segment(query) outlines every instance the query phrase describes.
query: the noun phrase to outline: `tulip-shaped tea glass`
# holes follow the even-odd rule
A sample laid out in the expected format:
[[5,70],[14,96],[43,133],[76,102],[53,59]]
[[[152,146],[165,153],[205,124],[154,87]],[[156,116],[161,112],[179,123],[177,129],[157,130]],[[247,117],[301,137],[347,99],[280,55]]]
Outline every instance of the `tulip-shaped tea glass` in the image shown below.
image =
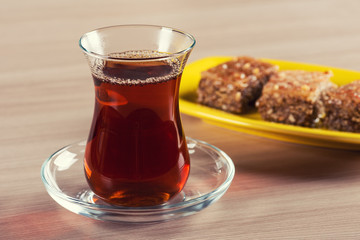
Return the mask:
[[85,150],[84,164],[85,176],[92,191],[102,199],[110,204],[135,207],[159,205],[167,201],[182,190],[187,180],[190,169],[190,161],[186,141],[181,122],[179,110],[178,95],[181,76],[188,57],[195,43],[194,37],[187,33],[166,27],[145,25],[123,25],[98,29],[85,34],[81,38],[79,43],[88,61],[95,86],[95,105],[92,123]]

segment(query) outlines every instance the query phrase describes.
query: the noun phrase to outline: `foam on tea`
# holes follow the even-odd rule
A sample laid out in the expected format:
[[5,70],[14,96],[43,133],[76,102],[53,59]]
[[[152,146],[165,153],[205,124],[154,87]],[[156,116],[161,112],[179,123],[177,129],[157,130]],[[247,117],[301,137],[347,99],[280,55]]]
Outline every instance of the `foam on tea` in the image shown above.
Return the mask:
[[[99,59],[95,59],[94,66],[92,69],[92,74],[102,80],[108,82],[119,84],[136,85],[138,84],[155,83],[166,81],[178,76],[182,71],[180,63],[178,59],[167,59],[168,54],[156,51],[144,50],[139,50],[137,51],[129,51],[118,53],[112,53],[107,56],[111,57],[107,60]],[[139,63],[135,61],[139,59]],[[155,61],[154,59],[160,59]]]

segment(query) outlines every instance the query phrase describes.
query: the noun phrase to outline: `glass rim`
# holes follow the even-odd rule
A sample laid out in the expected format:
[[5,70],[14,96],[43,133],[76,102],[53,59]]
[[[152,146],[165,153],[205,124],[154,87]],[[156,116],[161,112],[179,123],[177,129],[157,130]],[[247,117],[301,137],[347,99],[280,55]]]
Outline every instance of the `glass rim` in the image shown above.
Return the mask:
[[[164,26],[159,25],[141,24],[125,24],[123,25],[115,25],[104,27],[98,28],[91,31],[85,33],[80,37],[79,41],[79,45],[83,52],[88,55],[106,60],[119,61],[143,61],[164,60],[180,55],[183,55],[190,51],[195,46],[196,42],[194,36],[189,33],[175,28]],[[147,58],[132,58],[114,57],[90,51],[82,45],[82,40],[89,34],[97,31],[101,31],[109,29],[120,28],[124,28],[127,27],[138,28],[142,27],[158,29],[167,29],[178,33],[188,37],[191,41],[191,44],[186,48],[176,52],[167,53],[167,55],[163,56],[159,56]]]

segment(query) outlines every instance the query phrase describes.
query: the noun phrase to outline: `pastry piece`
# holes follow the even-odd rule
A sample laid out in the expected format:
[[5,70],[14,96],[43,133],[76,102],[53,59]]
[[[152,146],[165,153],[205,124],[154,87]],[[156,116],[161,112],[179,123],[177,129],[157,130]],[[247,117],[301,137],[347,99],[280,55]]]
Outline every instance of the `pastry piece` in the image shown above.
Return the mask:
[[216,66],[201,73],[201,78],[197,92],[198,96],[197,101],[202,104],[225,111],[239,114],[248,111],[261,94],[263,86],[268,80],[270,75],[277,71],[277,66],[249,57],[237,57],[232,60]]
[[272,76],[263,89],[262,95],[256,104],[259,112],[264,120],[294,125],[310,127],[318,127],[322,121],[320,121],[324,116],[324,108],[322,102],[322,92],[330,88],[334,88],[336,86],[329,80],[333,73],[327,72],[313,72],[298,70],[289,70],[287,71],[280,71]]
[[329,91],[324,94],[325,117],[324,122],[324,127],[333,130],[345,131],[352,132],[360,133],[360,79],[351,83]]

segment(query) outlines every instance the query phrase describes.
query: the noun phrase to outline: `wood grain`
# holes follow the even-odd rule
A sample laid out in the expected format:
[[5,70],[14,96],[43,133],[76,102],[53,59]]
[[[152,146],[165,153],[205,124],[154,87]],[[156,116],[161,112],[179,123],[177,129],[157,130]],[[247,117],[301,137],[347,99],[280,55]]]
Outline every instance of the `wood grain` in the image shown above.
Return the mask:
[[195,215],[159,224],[119,224],[97,221],[69,212],[58,205],[48,196],[40,178],[40,167],[44,160],[60,147],[87,137],[93,108],[93,88],[88,68],[77,44],[78,39],[83,33],[98,27],[120,24],[141,23],[171,26],[190,32],[197,38],[197,44],[188,62],[205,57],[217,55],[246,55],[312,63],[356,70],[360,70],[360,2],[352,0],[308,0],[296,1],[274,0],[173,1],[169,0],[136,1],[114,0],[104,2],[96,1],[52,1],[36,0],[32,1],[2,1],[0,12],[0,47],[1,53],[0,76],[0,239],[360,239],[360,157],[359,152],[310,147],[261,138],[216,127],[189,116],[182,115],[186,135],[214,144],[229,154],[236,166],[236,176],[227,193],[215,204]]

